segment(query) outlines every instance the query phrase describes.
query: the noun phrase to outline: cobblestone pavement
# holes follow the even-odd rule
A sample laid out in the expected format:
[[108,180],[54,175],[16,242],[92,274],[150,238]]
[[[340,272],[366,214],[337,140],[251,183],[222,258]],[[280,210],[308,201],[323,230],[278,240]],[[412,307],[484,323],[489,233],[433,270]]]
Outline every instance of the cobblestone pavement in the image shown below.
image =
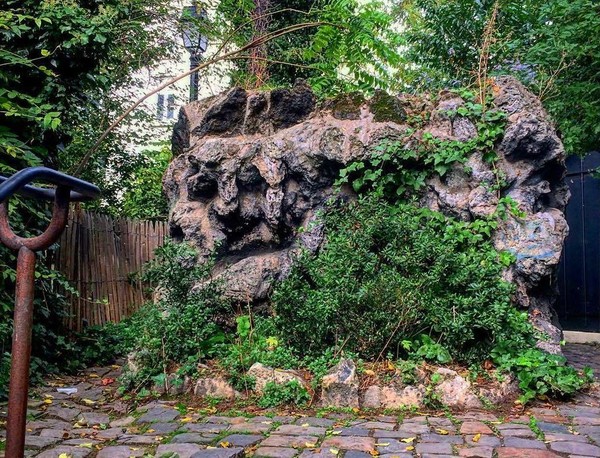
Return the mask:
[[[246,456],[288,458],[370,458],[374,456],[404,458],[442,458],[448,456],[498,458],[600,457],[600,389],[596,389],[567,403],[541,404],[523,410],[513,409],[504,414],[491,411],[470,411],[452,414],[440,412],[429,413],[417,412],[389,415],[311,411],[311,415],[260,412],[260,416],[240,416],[240,412],[218,412],[212,407],[187,407],[183,398],[177,401],[152,400],[140,406],[113,398],[119,366],[106,368],[91,368],[79,377],[67,377],[49,382],[48,386],[37,390],[30,406],[26,445],[27,455],[45,458],[116,458],[132,456],[234,458]],[[57,388],[76,387],[78,392],[70,394],[57,392]],[[6,408],[0,406],[0,425],[6,414]],[[2,428],[0,438],[4,438],[5,432]]]
[[570,364],[579,369],[581,369],[586,366],[591,367],[594,371],[596,378],[600,380],[600,345],[596,344],[580,344],[568,343],[563,348],[563,352],[569,361]]

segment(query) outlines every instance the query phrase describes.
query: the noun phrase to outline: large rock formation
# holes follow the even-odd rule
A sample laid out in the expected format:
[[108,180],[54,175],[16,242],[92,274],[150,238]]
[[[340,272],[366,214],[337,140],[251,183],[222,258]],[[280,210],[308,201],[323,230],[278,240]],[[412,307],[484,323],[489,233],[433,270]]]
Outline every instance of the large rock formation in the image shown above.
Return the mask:
[[[174,160],[165,177],[165,188],[171,205],[170,232],[175,239],[186,240],[197,246],[203,257],[216,250],[218,258],[217,273],[228,280],[228,295],[244,303],[262,303],[269,296],[273,280],[281,279],[289,270],[293,253],[301,247],[314,251],[321,245],[324,235],[317,215],[333,192],[333,183],[340,169],[353,160],[365,158],[382,139],[396,139],[407,143],[425,131],[440,139],[467,141],[477,135],[477,127],[466,118],[449,116],[448,112],[466,103],[454,93],[442,93],[434,104],[427,97],[391,96],[381,93],[368,101],[357,95],[342,97],[317,107],[314,96],[307,86],[298,83],[293,90],[276,90],[264,93],[248,92],[238,88],[216,97],[188,105],[182,109],[173,137]],[[501,222],[493,238],[496,248],[513,252],[518,261],[505,272],[505,277],[516,285],[518,305],[528,309],[535,324],[549,334],[555,344],[561,338],[552,309],[556,294],[553,277],[568,229],[563,212],[569,194],[564,182],[564,150],[540,102],[514,79],[506,77],[497,79],[493,87],[495,106],[509,115],[505,134],[495,147],[499,158],[494,165],[484,161],[480,153],[473,154],[465,165],[457,165],[443,177],[432,177],[422,198],[423,205],[464,220],[491,214],[497,208],[499,182],[502,196],[511,196],[528,215],[521,219],[510,216]],[[405,135],[410,126],[406,120],[422,114],[428,121],[411,136]]]

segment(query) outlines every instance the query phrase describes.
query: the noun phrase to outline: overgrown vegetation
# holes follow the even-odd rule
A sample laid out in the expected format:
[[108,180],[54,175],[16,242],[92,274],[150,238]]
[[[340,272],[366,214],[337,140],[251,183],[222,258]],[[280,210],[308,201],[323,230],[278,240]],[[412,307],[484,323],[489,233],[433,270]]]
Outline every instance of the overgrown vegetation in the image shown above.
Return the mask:
[[[194,363],[214,355],[219,344],[224,342],[225,337],[217,322],[219,318],[232,312],[230,304],[223,299],[221,282],[209,279],[213,264],[209,262],[201,264],[196,263],[196,252],[189,245],[168,243],[156,250],[156,259],[144,270],[143,279],[155,286],[159,300],[148,304],[135,314],[122,328],[128,350],[134,352],[133,362],[140,370],[130,372],[124,383],[130,386],[141,385],[160,373],[167,373],[175,365],[183,365],[191,359]],[[201,285],[197,285],[201,280],[205,282]]]
[[372,193],[391,202],[395,202],[414,195],[425,186],[426,179],[435,174],[442,177],[455,165],[465,163],[472,154],[481,152],[484,160],[489,163],[497,159],[494,149],[495,142],[503,135],[506,114],[490,107],[490,98],[480,103],[476,102],[476,94],[468,90],[455,91],[465,99],[465,103],[455,110],[444,113],[449,118],[462,117],[470,119],[477,129],[477,135],[466,141],[437,139],[429,133],[418,134],[412,127],[404,132],[405,139],[385,139],[375,146],[368,160],[353,162],[341,170],[338,185],[349,183],[357,193]]
[[357,203],[331,209],[324,218],[328,241],[316,257],[301,255],[290,275],[276,290],[273,297],[277,326],[285,342],[293,348],[306,354],[318,355],[330,347],[340,346],[368,358],[374,358],[390,352],[396,359],[405,353],[401,343],[426,333],[448,350],[455,360],[465,362],[482,361],[496,342],[510,337],[514,333],[510,322],[518,318],[510,300],[511,286],[500,279],[503,264],[485,234],[471,224],[452,220],[440,214],[408,204],[390,205],[371,197],[364,197]]

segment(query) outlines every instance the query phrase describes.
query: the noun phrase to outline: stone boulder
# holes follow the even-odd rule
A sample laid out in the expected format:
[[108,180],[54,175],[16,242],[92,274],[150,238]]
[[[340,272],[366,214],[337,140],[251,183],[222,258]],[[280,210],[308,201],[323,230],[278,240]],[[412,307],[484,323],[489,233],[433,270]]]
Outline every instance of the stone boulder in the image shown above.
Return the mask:
[[302,386],[306,386],[305,380],[300,376],[298,372],[291,370],[274,369],[257,362],[251,366],[247,372],[247,375],[253,377],[255,380],[255,385],[254,389],[257,393],[262,394],[268,382],[272,382],[276,384],[285,384],[294,381],[298,382]]
[[447,369],[441,368],[436,371],[436,374],[440,375],[444,378],[440,383],[435,386],[434,391],[439,397],[442,404],[452,407],[469,409],[482,407],[482,403],[474,392],[471,383],[454,371]]
[[405,386],[401,387],[391,386],[387,386],[381,387],[377,385],[368,387],[363,396],[361,407],[376,409],[382,408],[389,409],[395,409],[415,407],[421,407],[423,404],[423,400],[425,392],[424,386]]
[[[430,97],[379,94],[369,101],[357,95],[348,95],[316,106],[314,94],[300,81],[293,89],[256,92],[235,88],[219,96],[190,104],[182,108],[173,136],[174,159],[164,177],[164,188],[170,204],[169,227],[171,237],[195,244],[203,258],[215,253],[217,260],[214,274],[227,282],[226,294],[239,303],[260,306],[267,302],[274,281],[284,278],[289,271],[295,254],[303,249],[315,252],[322,245],[324,234],[318,215],[334,192],[334,182],[340,170],[352,161],[365,159],[382,139],[396,140],[408,145],[416,136],[427,133],[438,139],[467,141],[477,135],[477,128],[470,120],[448,114],[466,103],[456,93],[444,92],[433,103]],[[564,181],[564,150],[541,103],[516,80],[509,77],[500,77],[492,84],[494,105],[508,115],[505,133],[494,149],[499,159],[493,165],[485,161],[481,153],[474,153],[465,164],[456,164],[446,175],[430,177],[420,201],[422,205],[466,221],[495,213],[500,197],[511,197],[527,215],[524,219],[510,216],[501,222],[492,239],[496,247],[514,254],[518,261],[505,270],[504,277],[515,285],[517,305],[529,311],[533,323],[552,338],[542,346],[551,351],[559,351],[560,331],[552,308],[557,296],[555,273],[568,228],[563,213],[569,194]],[[416,115],[428,120],[414,129],[407,122]],[[351,199],[354,195],[351,189],[343,188],[342,195]]]
[[359,408],[359,384],[356,372],[356,367],[353,361],[349,359],[342,359],[336,366],[329,371],[329,373],[322,378],[321,385],[322,389],[321,398],[322,405],[326,407],[344,407]]
[[210,396],[214,398],[231,399],[241,397],[241,393],[235,390],[227,381],[220,377],[213,377],[208,376],[199,378],[197,381],[194,388],[194,395],[202,397]]

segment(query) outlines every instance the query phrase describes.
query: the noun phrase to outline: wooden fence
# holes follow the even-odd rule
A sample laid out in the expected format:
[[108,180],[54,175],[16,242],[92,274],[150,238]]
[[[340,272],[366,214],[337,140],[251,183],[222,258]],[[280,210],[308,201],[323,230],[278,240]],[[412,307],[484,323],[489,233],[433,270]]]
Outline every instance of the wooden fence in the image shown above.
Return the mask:
[[154,250],[163,244],[168,229],[165,222],[140,221],[123,218],[112,218],[108,216],[83,211],[75,207],[71,213],[68,225],[61,238],[55,268],[63,273],[79,293],[78,295],[66,293],[70,300],[68,324],[69,328],[79,331],[86,326],[100,325],[109,322],[117,322],[133,313],[149,298],[143,285],[135,279],[135,275],[144,263],[154,258]]

